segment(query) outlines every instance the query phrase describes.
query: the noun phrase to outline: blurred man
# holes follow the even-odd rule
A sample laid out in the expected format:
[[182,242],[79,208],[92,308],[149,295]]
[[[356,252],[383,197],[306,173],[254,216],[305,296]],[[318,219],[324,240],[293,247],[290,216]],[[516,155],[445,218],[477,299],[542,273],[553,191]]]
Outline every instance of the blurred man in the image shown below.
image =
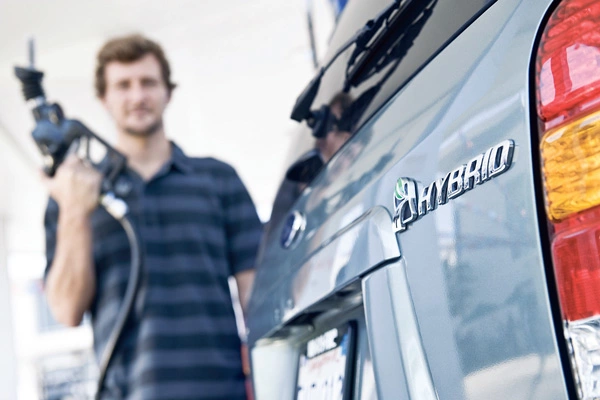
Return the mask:
[[[228,284],[228,276],[235,276],[244,310],[254,276],[253,265],[261,233],[261,225],[250,196],[233,168],[212,158],[190,158],[176,145],[167,139],[163,124],[163,115],[175,87],[171,81],[169,64],[159,44],[138,35],[109,40],[98,53],[95,84],[97,95],[116,124],[117,134],[116,149],[128,157],[128,167],[121,178],[124,199],[128,204],[140,234],[144,256],[143,272],[137,299],[108,369],[102,395],[105,399],[245,399],[244,379],[240,356],[240,344]],[[130,267],[130,249],[124,230],[105,210],[97,206],[101,175],[72,155],[60,167],[54,177],[46,182],[50,197],[45,219],[48,258],[46,291],[51,310],[58,321],[70,326],[79,325],[86,310],[91,312],[96,356],[101,357],[122,302]]]

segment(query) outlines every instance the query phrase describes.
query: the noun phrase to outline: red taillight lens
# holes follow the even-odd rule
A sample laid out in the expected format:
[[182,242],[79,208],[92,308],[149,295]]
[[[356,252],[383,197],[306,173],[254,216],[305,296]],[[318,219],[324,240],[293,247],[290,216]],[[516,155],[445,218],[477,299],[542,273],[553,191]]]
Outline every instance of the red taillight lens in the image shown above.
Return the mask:
[[600,313],[600,207],[574,215],[556,226],[556,233],[552,245],[553,260],[561,301],[563,317],[567,320],[574,321],[591,317]]
[[547,215],[553,227],[552,255],[562,315],[577,383],[579,398],[588,400],[600,398],[600,2],[596,0],[563,0],[551,16],[541,38],[536,61],[537,107],[540,130],[540,149]]
[[538,94],[538,113],[546,128],[555,126],[588,109],[596,106],[600,99],[600,31],[598,22],[600,18],[600,3],[595,0],[572,0],[563,2],[549,20],[539,49],[537,62]]

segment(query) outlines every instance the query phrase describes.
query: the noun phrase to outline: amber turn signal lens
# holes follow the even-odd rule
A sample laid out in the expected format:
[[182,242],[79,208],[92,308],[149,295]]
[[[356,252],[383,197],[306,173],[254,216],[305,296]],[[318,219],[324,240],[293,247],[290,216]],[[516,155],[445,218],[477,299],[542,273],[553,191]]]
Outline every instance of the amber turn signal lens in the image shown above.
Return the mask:
[[560,221],[573,214],[600,204],[600,110],[585,117],[553,130],[548,131],[543,137],[541,143],[541,149],[546,196],[546,207],[549,218],[554,222]]

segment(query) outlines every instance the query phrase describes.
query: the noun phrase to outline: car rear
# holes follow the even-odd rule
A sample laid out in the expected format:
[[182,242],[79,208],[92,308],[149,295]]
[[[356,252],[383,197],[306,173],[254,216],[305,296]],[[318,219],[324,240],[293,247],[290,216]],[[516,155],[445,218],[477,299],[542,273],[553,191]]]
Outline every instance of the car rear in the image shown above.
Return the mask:
[[[260,260],[248,323],[256,399],[534,399],[600,398],[599,374],[600,322],[599,195],[597,141],[600,101],[600,6],[589,0],[537,1],[500,0],[492,1],[420,2],[409,27],[398,32],[408,39],[397,65],[383,66],[379,72],[390,75],[370,75],[353,88],[341,67],[328,72],[332,77],[322,83],[314,105],[318,106],[338,91],[349,88],[358,100],[373,87],[379,87],[356,117],[355,134],[309,184],[290,209],[288,219],[272,226]],[[350,1],[333,36],[331,55],[344,40],[343,21],[363,14],[366,20],[381,10],[374,3]]]

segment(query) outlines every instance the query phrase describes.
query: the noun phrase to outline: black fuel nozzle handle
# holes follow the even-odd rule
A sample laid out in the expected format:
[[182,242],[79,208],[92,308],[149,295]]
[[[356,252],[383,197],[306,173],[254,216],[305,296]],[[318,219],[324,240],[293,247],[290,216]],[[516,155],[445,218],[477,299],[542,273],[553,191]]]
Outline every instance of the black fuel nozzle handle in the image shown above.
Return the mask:
[[[72,119],[61,118],[59,123],[55,124],[48,119],[43,119],[38,122],[33,132],[33,138],[44,157],[44,172],[49,176],[54,176],[57,168],[64,160],[73,146],[78,145],[80,140],[86,140],[88,144],[92,139],[97,141],[106,149],[105,162],[100,165],[93,165],[103,176],[101,192],[106,193],[114,190],[115,183],[120,172],[126,167],[127,161],[125,156],[113,148],[105,141],[95,134],[80,121]],[[88,153],[86,156],[88,161],[93,164]],[[58,106],[54,104],[50,106]]]
[[86,128],[79,122],[62,118],[56,123],[48,119],[40,119],[37,123],[32,135],[35,142],[43,156],[43,170],[49,176],[54,176],[57,168],[63,162],[70,150],[72,145],[82,137],[84,136]]

